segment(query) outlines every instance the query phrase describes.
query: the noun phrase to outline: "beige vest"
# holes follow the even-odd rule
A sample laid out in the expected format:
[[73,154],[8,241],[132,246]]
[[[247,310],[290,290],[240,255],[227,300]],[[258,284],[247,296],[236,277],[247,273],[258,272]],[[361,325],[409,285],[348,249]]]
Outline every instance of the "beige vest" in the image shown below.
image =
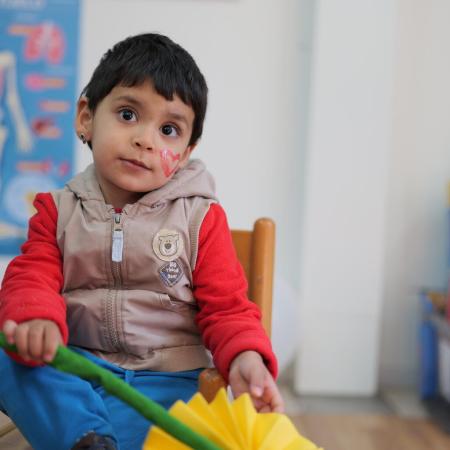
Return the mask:
[[57,240],[63,259],[64,280],[63,295],[67,303],[67,318],[69,329],[69,343],[90,350],[98,356],[124,368],[136,370],[178,371],[210,366],[212,357],[204,347],[195,320],[197,306],[192,291],[192,273],[196,263],[199,229],[210,204],[215,201],[213,181],[201,161],[193,160],[162,188],[147,194],[135,203],[124,207],[121,214],[116,214],[113,207],[105,203],[92,166],[76,177],[63,189],[53,193],[58,212]]

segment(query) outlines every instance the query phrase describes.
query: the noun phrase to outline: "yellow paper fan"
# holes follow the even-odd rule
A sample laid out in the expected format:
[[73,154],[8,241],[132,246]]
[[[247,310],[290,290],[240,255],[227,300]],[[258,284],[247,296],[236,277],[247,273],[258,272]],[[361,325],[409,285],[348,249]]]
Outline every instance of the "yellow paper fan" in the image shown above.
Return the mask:
[[[197,393],[187,404],[181,401],[176,402],[170,410],[170,414],[198,433],[209,439],[224,450],[321,450],[310,441],[300,435],[286,415],[275,413],[257,413],[248,394],[244,394],[234,401],[230,402],[223,387],[209,405],[201,394]],[[189,450],[189,447],[175,439],[158,427],[154,426],[149,432],[142,450]]]

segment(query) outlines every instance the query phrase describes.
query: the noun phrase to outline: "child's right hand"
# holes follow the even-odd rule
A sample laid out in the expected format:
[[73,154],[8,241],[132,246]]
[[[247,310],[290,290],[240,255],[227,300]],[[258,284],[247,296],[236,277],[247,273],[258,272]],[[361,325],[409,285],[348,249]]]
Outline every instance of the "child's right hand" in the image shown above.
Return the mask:
[[63,340],[58,325],[54,322],[49,320],[37,319],[23,322],[19,324],[11,320],[4,321],[3,330],[8,343],[16,345],[18,353],[25,361],[32,361],[42,363],[51,362],[55,355],[58,345],[62,344]]

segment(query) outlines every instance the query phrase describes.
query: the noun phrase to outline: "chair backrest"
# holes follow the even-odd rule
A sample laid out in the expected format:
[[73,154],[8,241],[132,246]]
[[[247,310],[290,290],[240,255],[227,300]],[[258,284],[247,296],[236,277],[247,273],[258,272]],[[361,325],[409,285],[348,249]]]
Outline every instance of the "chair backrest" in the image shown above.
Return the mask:
[[258,305],[262,313],[262,322],[265,330],[269,337],[271,336],[272,303],[273,285],[274,261],[275,237],[275,224],[271,219],[265,218],[259,218],[254,224],[253,230],[231,230],[232,237],[238,258],[242,265],[246,274],[249,286],[248,298]]

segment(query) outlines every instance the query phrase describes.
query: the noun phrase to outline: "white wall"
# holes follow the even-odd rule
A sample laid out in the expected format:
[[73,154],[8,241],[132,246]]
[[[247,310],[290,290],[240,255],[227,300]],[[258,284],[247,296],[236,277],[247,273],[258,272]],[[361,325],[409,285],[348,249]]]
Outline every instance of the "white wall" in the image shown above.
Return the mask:
[[379,321],[382,302],[386,181],[391,131],[391,99],[393,63],[395,9],[393,0],[348,0],[339,2],[323,0],[317,7],[314,32],[311,103],[306,172],[304,227],[300,276],[300,342],[295,384],[297,390],[304,393],[357,394],[373,394],[377,388]]
[[384,305],[382,324],[380,362],[380,380],[383,385],[415,385],[418,379],[417,338],[417,327],[420,316],[417,303],[418,293],[424,287],[445,289],[447,273],[447,253],[449,246],[446,188],[450,178],[450,4],[447,0],[398,0],[396,61],[394,86],[392,150],[390,164],[386,236]]
[[319,4],[314,29],[311,107],[308,131],[306,197],[302,260],[300,270],[301,330],[295,386],[300,393],[371,394],[381,386],[416,386],[418,378],[418,325],[420,318],[417,293],[424,287],[444,288],[447,281],[447,250],[449,246],[446,187],[450,177],[450,84],[450,2],[443,0],[399,0],[395,1],[347,0],[339,2],[323,0]]

